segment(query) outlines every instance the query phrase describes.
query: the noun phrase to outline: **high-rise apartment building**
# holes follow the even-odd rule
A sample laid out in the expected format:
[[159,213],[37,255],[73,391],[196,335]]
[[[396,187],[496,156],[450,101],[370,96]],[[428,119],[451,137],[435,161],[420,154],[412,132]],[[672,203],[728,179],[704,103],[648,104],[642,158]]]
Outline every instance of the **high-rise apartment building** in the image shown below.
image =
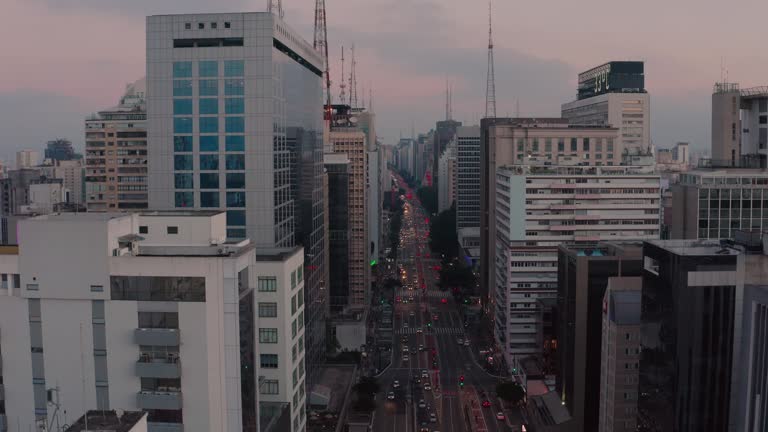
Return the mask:
[[701,239],[732,238],[737,230],[762,231],[768,229],[768,172],[757,169],[747,169],[730,168],[726,169],[704,169],[682,173],[678,184],[672,186],[672,199],[670,235],[672,239]]
[[141,213],[67,213],[34,217],[19,222],[20,245],[0,251],[0,316],[2,380],[6,395],[4,415],[21,429],[35,429],[36,420],[52,421],[57,414],[116,409],[147,411],[149,431],[257,431],[259,422],[274,416],[286,419],[282,431],[304,431],[305,413],[303,273],[302,249],[258,249],[248,240],[232,242],[226,239],[226,214],[218,211],[173,211]]
[[32,168],[37,166],[40,162],[40,152],[36,150],[30,150],[21,150],[16,153],[16,169]]
[[669,431],[692,432],[737,431],[728,424],[735,413],[730,412],[730,400],[738,372],[743,366],[737,355],[741,341],[741,320],[736,318],[743,306],[745,260],[744,255],[734,248],[725,247],[719,240],[670,240],[646,242],[643,248],[643,273],[641,325],[641,355],[638,363],[632,363],[627,367],[639,367],[637,431]]
[[[563,287],[562,278],[557,274],[558,258],[557,248],[563,244],[587,245],[605,241],[626,241],[658,239],[660,234],[660,178],[643,167],[613,166],[527,166],[515,165],[499,167],[496,172],[495,233],[495,307],[496,339],[503,350],[509,366],[514,366],[525,356],[541,354],[551,342],[542,339],[544,323],[536,312],[538,298],[554,298]],[[558,345],[560,353],[573,337],[559,338]],[[599,360],[599,342],[592,353]],[[586,343],[575,342],[586,349]],[[563,364],[575,362],[572,358]],[[599,333],[599,326],[592,328]],[[602,300],[602,291],[598,301]]]
[[29,205],[30,201],[29,188],[31,184],[41,180],[42,175],[39,168],[24,168],[26,169],[12,170],[8,171],[7,176],[0,180],[0,213],[4,216],[10,216],[22,213],[23,206]]
[[599,432],[636,432],[637,402],[638,370],[626,366],[637,363],[640,355],[640,313],[642,281],[641,277],[610,277],[608,282],[602,305],[602,322],[600,380]]
[[85,179],[83,174],[84,168],[82,159],[61,160],[51,159],[47,159],[45,164],[37,166],[43,176],[50,179],[59,179],[63,182],[63,186],[68,192],[65,202],[77,205],[84,205],[84,189]]
[[745,89],[739,89],[739,85],[735,83],[716,83],[713,89],[712,99],[711,146],[711,156],[713,163],[719,166],[739,167],[746,166],[765,168],[768,164],[768,87],[764,86]]
[[466,228],[479,228],[480,224],[480,126],[462,126],[457,129],[456,141],[456,215],[457,231]]
[[[575,432],[597,430],[599,425],[601,375],[602,331],[603,301],[610,278],[640,277],[642,265],[642,250],[639,243],[631,244],[598,244],[588,245],[561,245],[558,250],[557,271],[557,338],[558,370],[556,388],[573,419]],[[632,350],[636,363],[638,351]]]
[[458,128],[462,126],[461,122],[449,118],[445,120],[437,122],[434,134],[431,157],[432,164],[430,169],[433,185],[439,184],[439,167],[438,165],[440,156],[445,150],[449,143],[453,140]]
[[569,120],[571,124],[588,125],[607,125],[620,129],[619,136],[623,150],[632,154],[648,152],[651,148],[650,127],[650,97],[645,88],[644,62],[640,61],[614,61],[595,67],[578,75],[578,91],[577,100],[562,105],[562,117]]
[[329,258],[328,264],[329,272],[332,276],[329,287],[330,313],[342,312],[348,305],[350,296],[350,280],[349,275],[350,245],[351,233],[349,215],[350,177],[348,156],[342,153],[326,153],[325,158],[325,167],[328,178],[328,216],[329,224],[328,228]]
[[227,237],[231,239],[249,238],[258,248],[305,246],[308,361],[310,389],[325,351],[327,292],[324,286],[323,147],[322,74],[323,60],[307,42],[278,17],[269,13],[212,14],[149,16],[147,21],[147,125],[149,148],[149,207],[153,209],[183,208],[192,209],[218,209],[227,212]]
[[[497,253],[496,236],[497,168],[506,165],[567,165],[577,167],[581,165],[598,166],[619,165],[622,148],[617,133],[617,129],[604,126],[569,126],[568,121],[560,118],[485,118],[481,123],[480,168],[480,232],[481,248],[480,271],[480,287],[483,304],[488,305],[494,298]],[[576,208],[566,208],[574,216]],[[545,199],[544,195],[536,198]],[[561,204],[568,205],[564,200]],[[488,307],[488,313],[493,311]]]
[[439,169],[438,177],[444,180],[437,184],[438,212],[442,212],[449,209],[455,201],[456,197],[457,165],[456,137],[454,137],[440,157],[439,162]]
[[127,86],[125,93],[116,106],[103,110],[85,120],[85,134],[86,204],[89,211],[115,211],[147,208],[148,197],[147,184],[147,142],[146,119],[146,79],[141,79]]

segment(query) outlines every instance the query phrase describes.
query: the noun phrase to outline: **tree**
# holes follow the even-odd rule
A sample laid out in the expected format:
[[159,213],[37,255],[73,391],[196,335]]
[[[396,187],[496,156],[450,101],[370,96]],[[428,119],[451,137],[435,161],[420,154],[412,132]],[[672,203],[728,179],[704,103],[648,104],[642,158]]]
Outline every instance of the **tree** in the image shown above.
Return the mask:
[[518,383],[512,382],[503,382],[498,384],[496,388],[496,392],[499,398],[506,401],[516,405],[523,401],[525,397],[525,391]]
[[358,395],[358,397],[354,405],[354,409],[359,412],[373,412],[376,408],[376,404],[374,400],[369,396],[362,396]]
[[430,228],[429,237],[430,247],[433,252],[443,255],[450,260],[458,256],[458,238],[456,228],[456,211],[454,206],[430,219]]
[[419,199],[421,203],[428,212],[428,213],[433,214],[438,212],[438,206],[437,191],[434,186],[424,186],[419,188],[416,192]]
[[358,383],[354,385],[353,389],[360,395],[371,395],[377,393],[380,389],[380,385],[375,377],[362,377]]

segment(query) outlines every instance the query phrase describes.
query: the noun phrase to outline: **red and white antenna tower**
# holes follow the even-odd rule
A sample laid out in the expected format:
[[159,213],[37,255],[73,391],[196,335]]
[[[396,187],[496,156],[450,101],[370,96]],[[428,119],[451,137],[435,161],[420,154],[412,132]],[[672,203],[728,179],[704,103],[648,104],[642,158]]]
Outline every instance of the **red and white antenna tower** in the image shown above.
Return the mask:
[[314,30],[314,39],[313,46],[316,51],[320,54],[324,61],[325,65],[324,76],[325,74],[326,118],[330,118],[331,106],[331,86],[327,34],[327,26],[325,0],[316,0]]
[[282,0],[269,0],[268,3],[268,12],[278,15],[279,18],[283,19],[284,17],[284,11],[282,7]]
[[488,54],[487,88],[486,93],[486,101],[485,118],[496,118],[496,105],[495,84],[494,61],[493,50],[492,31],[491,8],[491,3],[489,0],[489,31]]

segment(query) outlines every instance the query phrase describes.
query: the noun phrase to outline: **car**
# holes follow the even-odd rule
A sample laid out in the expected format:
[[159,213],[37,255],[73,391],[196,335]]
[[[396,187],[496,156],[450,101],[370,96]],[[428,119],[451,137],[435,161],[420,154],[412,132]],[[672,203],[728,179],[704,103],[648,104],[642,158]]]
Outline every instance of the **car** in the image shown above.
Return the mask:
[[490,407],[491,407],[491,402],[487,400],[485,400],[482,402],[482,406],[487,408]]
[[439,317],[437,316],[439,315],[435,314],[432,317],[433,321],[437,321]]
[[430,432],[428,427],[421,427],[419,431],[422,432]]
[[423,344],[421,344],[418,346],[418,350],[422,352],[426,349],[425,348]]
[[403,355],[402,360],[403,362],[407,362],[409,361],[409,357],[406,353],[405,355]]
[[395,398],[395,396],[394,392],[389,392],[387,396],[387,399],[390,400],[394,400]]
[[429,383],[425,383],[423,387],[424,391],[431,391],[431,389],[432,389],[430,384]]
[[443,304],[447,304],[448,300],[447,302],[447,298],[441,298],[441,303]]
[[403,323],[403,328],[408,328],[408,323],[406,322]]
[[397,389],[398,387],[399,389],[400,385],[399,380],[394,380],[393,384],[393,388]]
[[409,348],[408,346],[404,346],[403,345],[402,350],[404,353],[408,353],[409,352]]
[[430,423],[435,423],[437,422],[437,418],[435,413],[430,413],[429,418]]
[[427,370],[422,368],[421,373],[422,378],[428,378],[429,376],[429,374]]
[[468,347],[469,345],[470,347],[470,341],[471,340],[468,339],[464,340],[464,346]]
[[464,341],[462,338],[457,338],[457,344],[459,345],[463,345]]
[[506,418],[504,413],[500,412],[499,411],[496,415],[496,419],[500,421],[504,421]]
[[421,378],[417,375],[415,375],[413,379],[417,384],[420,384],[421,382]]
[[423,329],[422,331],[421,327],[417,327],[416,329],[416,333],[418,334],[422,333]]
[[420,409],[426,408],[426,402],[422,399],[420,399],[418,403],[418,408],[422,408]]
[[414,317],[415,315],[414,311],[410,311],[409,315],[410,317]]

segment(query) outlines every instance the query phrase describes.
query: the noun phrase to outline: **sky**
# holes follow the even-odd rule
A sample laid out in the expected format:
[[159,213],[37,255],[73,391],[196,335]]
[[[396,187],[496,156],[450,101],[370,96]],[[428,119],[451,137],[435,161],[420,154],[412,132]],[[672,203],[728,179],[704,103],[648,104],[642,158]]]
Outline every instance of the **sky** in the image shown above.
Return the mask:
[[[768,84],[768,52],[764,48],[766,0],[738,0],[728,3],[705,0],[648,0],[628,6],[610,0],[553,0],[544,2],[495,0],[493,7],[497,116],[560,116],[560,104],[575,99],[577,73],[611,60],[645,60],[646,87],[651,95],[651,126],[653,143],[666,148],[678,141],[690,141],[695,148],[708,149],[710,137],[710,97],[713,84],[727,71],[728,80],[748,87]],[[4,21],[0,35],[0,109],[0,158],[10,160],[16,149],[42,148],[47,140],[63,136],[82,149],[84,117],[116,103],[126,84],[145,75],[145,16],[154,14],[263,11],[267,0],[2,0]],[[359,100],[372,89],[379,136],[385,144],[395,143],[401,134],[408,137],[413,125],[417,133],[427,131],[445,117],[445,90],[447,80],[453,85],[453,118],[468,124],[477,124],[485,108],[488,8],[483,0],[326,0],[333,97],[338,100],[341,47],[355,44]],[[312,43],[314,0],[283,0],[286,22]]]

